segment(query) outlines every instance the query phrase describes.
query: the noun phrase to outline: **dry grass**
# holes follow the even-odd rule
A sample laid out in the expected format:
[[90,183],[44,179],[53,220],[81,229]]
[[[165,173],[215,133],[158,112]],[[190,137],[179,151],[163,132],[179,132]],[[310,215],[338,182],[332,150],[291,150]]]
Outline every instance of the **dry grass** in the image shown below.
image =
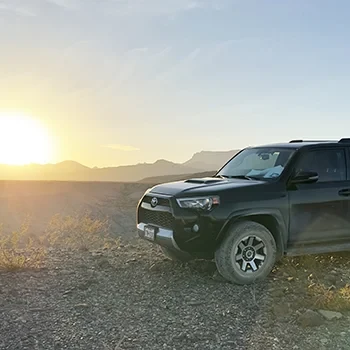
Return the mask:
[[5,234],[0,225],[0,268],[9,271],[30,268],[39,268],[42,264],[46,256],[46,249],[41,245],[39,241],[34,242],[32,238],[27,234],[30,226],[30,221],[28,217],[18,229],[13,231],[9,234]]
[[301,256],[282,259],[279,269],[283,271],[283,272],[291,277],[296,278],[302,277],[311,273],[315,274],[317,275],[323,263],[325,258],[321,255],[304,255],[306,256]]
[[346,284],[342,283],[341,274],[336,272],[330,275],[331,270],[343,265],[349,260],[349,253],[342,253],[340,254],[331,254],[309,255],[287,258],[283,259],[283,261],[275,267],[275,271],[284,279],[292,283],[288,288],[293,295],[298,289],[298,297],[294,304],[295,308],[307,308],[324,309],[336,311],[345,311],[350,310],[350,284]]
[[118,240],[109,237],[110,225],[108,219],[100,220],[102,219],[94,218],[88,213],[82,214],[84,215],[79,214],[64,216],[57,214],[50,221],[46,233],[46,239],[50,246],[81,250],[88,250],[104,248],[110,248],[113,246],[118,244]]
[[87,250],[100,249],[109,250],[120,245],[119,239],[111,237],[108,233],[110,232],[110,228],[108,219],[103,220],[92,217],[89,213],[65,216],[58,214],[52,217],[43,236],[35,239],[29,234],[30,228],[30,220],[28,216],[17,230],[8,233],[4,233],[0,224],[0,269],[11,271],[29,268],[36,268],[41,267],[46,257],[48,247],[89,251]]
[[340,311],[350,310],[350,285],[348,284],[340,289],[336,289],[333,287],[327,287],[323,284],[319,283],[311,283],[308,288],[308,295],[311,299],[315,307],[324,309]]

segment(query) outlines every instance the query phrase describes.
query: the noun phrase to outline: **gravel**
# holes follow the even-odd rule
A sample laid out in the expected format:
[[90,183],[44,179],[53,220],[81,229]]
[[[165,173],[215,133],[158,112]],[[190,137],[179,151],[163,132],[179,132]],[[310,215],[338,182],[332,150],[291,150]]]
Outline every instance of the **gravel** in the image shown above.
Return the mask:
[[[251,286],[240,286],[227,283],[217,274],[215,266],[212,262],[196,261],[185,264],[178,264],[164,258],[156,246],[135,240],[124,244],[112,251],[104,250],[96,252],[74,252],[58,250],[50,251],[45,268],[16,272],[0,272],[0,349],[105,349],[109,350],[136,349],[262,349],[350,349],[349,315],[344,311],[342,319],[330,321],[325,320],[316,327],[303,327],[298,321],[302,315],[314,311],[299,310],[294,307],[294,301],[301,298],[297,287],[307,281],[307,276],[288,280],[289,274],[282,270],[274,273],[263,283]],[[342,278],[334,274],[331,282],[337,282]]]

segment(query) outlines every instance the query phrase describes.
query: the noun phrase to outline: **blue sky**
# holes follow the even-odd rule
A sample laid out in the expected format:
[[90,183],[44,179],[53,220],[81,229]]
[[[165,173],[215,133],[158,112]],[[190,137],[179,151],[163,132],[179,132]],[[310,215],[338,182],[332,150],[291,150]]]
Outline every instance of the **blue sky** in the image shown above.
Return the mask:
[[58,147],[52,161],[74,159],[88,165],[104,166],[154,161],[161,158],[182,162],[199,150],[224,150],[240,148],[249,145],[300,138],[331,138],[350,137],[350,101],[347,95],[350,90],[350,24],[348,17],[350,5],[348,1],[326,1],[146,0],[0,0],[0,46],[0,110],[17,110],[37,118],[47,125],[56,141]]

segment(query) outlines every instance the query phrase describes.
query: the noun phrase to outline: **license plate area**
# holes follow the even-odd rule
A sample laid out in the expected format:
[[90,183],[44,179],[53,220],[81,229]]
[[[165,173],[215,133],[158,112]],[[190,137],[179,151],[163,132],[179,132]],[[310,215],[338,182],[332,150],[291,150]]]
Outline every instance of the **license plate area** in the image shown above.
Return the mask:
[[144,238],[149,240],[154,242],[157,231],[157,228],[153,226],[147,225],[144,228]]

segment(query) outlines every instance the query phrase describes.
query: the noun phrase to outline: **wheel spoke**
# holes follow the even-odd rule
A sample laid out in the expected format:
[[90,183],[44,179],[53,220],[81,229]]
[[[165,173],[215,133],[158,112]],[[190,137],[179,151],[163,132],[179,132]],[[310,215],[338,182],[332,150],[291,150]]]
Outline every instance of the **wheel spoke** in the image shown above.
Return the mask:
[[254,249],[257,251],[262,248],[264,247],[264,243],[263,242],[259,242],[255,247],[254,245]]
[[255,263],[255,261],[250,261],[249,263],[253,271],[256,271],[258,269]]
[[238,261],[243,259],[242,254],[238,254],[237,256],[236,254],[235,260]]
[[242,265],[242,269],[245,273],[247,269],[247,263],[244,259]]
[[265,260],[265,256],[261,254],[256,254],[255,256],[255,260],[256,259],[263,261]]
[[252,246],[254,241],[254,237],[249,237],[248,244],[248,246]]
[[242,243],[244,242],[240,242],[238,246],[242,251],[245,247],[246,246]]

